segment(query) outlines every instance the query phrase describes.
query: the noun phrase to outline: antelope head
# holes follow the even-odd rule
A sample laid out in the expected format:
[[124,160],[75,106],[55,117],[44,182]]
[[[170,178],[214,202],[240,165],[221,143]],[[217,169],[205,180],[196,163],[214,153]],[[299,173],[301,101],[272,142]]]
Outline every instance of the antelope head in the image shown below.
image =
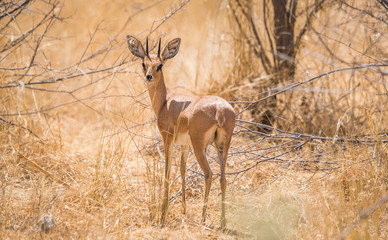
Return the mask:
[[145,80],[149,84],[160,81],[162,74],[162,68],[165,61],[174,57],[178,53],[180,45],[181,40],[180,38],[176,38],[170,41],[164,49],[161,55],[161,38],[159,41],[158,46],[158,50],[157,55],[149,53],[148,36],[146,42],[146,49],[145,51],[140,41],[134,37],[128,34],[127,39],[129,49],[133,55],[142,59],[142,64]]

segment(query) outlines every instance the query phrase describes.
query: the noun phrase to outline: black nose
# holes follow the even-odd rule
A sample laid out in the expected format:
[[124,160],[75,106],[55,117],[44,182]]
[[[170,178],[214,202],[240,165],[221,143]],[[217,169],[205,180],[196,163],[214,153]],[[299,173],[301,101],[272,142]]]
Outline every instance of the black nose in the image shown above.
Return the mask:
[[151,80],[152,79],[152,75],[148,74],[149,75],[146,75],[147,80]]

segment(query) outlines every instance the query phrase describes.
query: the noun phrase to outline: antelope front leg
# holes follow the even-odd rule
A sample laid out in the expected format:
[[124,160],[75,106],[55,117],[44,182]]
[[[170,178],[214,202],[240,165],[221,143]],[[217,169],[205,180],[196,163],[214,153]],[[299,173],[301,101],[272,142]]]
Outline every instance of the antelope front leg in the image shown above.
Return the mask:
[[183,214],[186,215],[186,205],[185,188],[185,180],[186,166],[186,162],[188,157],[189,151],[189,146],[182,146],[182,151],[181,160],[180,169],[182,184],[182,190],[181,188],[182,194],[182,200],[183,210]]
[[164,189],[164,194],[161,213],[161,224],[164,225],[166,219],[169,202],[169,181],[171,166],[172,147],[173,147],[172,143],[169,141],[165,141],[165,170]]

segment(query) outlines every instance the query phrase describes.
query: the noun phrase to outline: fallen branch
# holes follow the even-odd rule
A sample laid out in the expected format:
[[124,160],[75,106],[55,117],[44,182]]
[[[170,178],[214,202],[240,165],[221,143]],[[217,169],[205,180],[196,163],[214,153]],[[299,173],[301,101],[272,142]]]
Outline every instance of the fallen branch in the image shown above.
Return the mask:
[[25,159],[27,163],[34,167],[45,174],[45,175],[49,177],[55,181],[63,185],[68,188],[70,188],[70,186],[66,183],[64,182],[60,179],[56,177],[52,174],[47,171],[40,166],[34,161],[30,159],[29,159],[15,149],[15,151],[17,151],[19,156],[24,159]]

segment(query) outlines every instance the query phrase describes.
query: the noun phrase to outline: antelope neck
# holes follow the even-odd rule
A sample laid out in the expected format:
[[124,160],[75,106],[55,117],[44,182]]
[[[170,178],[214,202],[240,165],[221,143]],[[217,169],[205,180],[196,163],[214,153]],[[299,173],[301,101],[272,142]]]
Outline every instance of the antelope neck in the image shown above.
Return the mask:
[[161,110],[165,103],[166,103],[167,91],[164,80],[163,72],[161,72],[160,80],[153,84],[148,86],[149,93],[153,110],[156,116],[158,117]]

